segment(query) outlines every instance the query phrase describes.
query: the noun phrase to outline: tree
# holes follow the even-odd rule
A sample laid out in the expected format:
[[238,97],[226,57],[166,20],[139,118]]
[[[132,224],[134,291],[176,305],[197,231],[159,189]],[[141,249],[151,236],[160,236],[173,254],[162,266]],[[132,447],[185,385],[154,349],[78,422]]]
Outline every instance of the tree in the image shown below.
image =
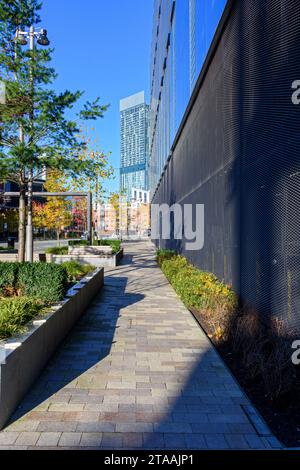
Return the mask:
[[[82,96],[82,91],[72,92],[68,90],[58,94],[50,87],[57,75],[50,65],[52,50],[48,48],[31,51],[22,48],[18,41],[14,39],[17,27],[37,26],[40,22],[39,12],[42,4],[36,0],[0,0],[0,80],[4,80],[6,87],[6,105],[0,105],[0,179],[13,181],[18,184],[20,189],[19,208],[19,260],[23,262],[25,253],[25,204],[26,190],[32,186],[33,179],[47,168],[66,172],[75,179],[81,174],[91,178],[95,171],[95,164],[91,159],[85,160],[79,157],[88,145],[79,135],[79,122],[102,117],[108,105],[101,105],[99,98],[85,103],[80,111],[75,114],[73,119],[66,118],[66,111],[71,110]],[[28,217],[32,210],[32,200],[28,197]]]
[[116,228],[116,233],[118,234],[120,231],[120,197],[119,193],[113,192],[115,193],[111,193],[110,198],[109,196],[108,202],[113,208],[115,212]]
[[[81,127],[80,132],[80,138],[85,143],[85,147],[79,155],[79,159],[87,164],[92,165],[94,170],[93,174],[89,174],[83,173],[74,180],[71,180],[71,186],[73,190],[88,191],[93,192],[93,200],[98,203],[102,203],[104,195],[103,181],[108,178],[114,176],[114,169],[109,163],[109,159],[110,153],[106,154],[101,149],[96,138],[89,137],[89,129]],[[94,128],[90,129],[93,133]]]
[[128,232],[129,218],[129,206],[127,202],[125,191],[121,191],[120,193],[115,192],[111,193],[107,203],[111,204],[115,212],[116,222],[116,232],[122,235],[122,231]]
[[79,197],[75,197],[73,206],[72,211],[73,221],[77,231],[86,232],[87,230],[87,199],[85,198]]
[[[42,227],[56,230],[58,244],[60,239],[60,233],[72,223],[72,214],[71,209],[72,205],[70,200],[63,197],[48,197],[46,204],[35,204],[33,208],[37,209],[34,212],[34,222],[37,227]],[[65,177],[63,173],[57,170],[50,170],[47,175],[47,180],[45,186],[46,192],[65,192],[69,189],[66,184]]]
[[33,223],[35,228],[41,229],[45,228],[45,215],[44,204],[33,201]]
[[[71,182],[72,190],[88,191],[92,193],[94,211],[92,212],[93,216],[93,226],[95,230],[95,216],[98,212],[99,205],[103,203],[105,191],[103,185],[103,181],[114,175],[114,169],[109,163],[109,159],[110,153],[106,154],[101,150],[98,144],[97,139],[93,138],[93,141],[88,135],[88,130],[81,128],[81,138],[86,143],[86,147],[82,152],[79,157],[86,163],[90,162],[94,168],[94,173],[92,176],[83,174]],[[85,200],[77,204],[86,204],[86,200]],[[90,131],[94,131],[93,127]]]
[[45,222],[46,215],[44,207],[45,203],[41,203],[36,201],[33,201],[33,224],[34,228],[39,230],[43,230],[44,238],[45,240],[46,236],[45,230],[46,224],[46,220]]

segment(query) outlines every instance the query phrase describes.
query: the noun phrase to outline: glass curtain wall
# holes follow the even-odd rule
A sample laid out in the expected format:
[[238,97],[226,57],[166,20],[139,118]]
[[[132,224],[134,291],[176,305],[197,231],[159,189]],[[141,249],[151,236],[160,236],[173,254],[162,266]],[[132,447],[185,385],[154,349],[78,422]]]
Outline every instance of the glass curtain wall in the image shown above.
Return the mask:
[[167,160],[171,147],[192,93],[226,4],[228,0],[154,0],[153,30],[151,60],[151,92],[150,155],[149,169],[150,181],[150,189],[153,194]]

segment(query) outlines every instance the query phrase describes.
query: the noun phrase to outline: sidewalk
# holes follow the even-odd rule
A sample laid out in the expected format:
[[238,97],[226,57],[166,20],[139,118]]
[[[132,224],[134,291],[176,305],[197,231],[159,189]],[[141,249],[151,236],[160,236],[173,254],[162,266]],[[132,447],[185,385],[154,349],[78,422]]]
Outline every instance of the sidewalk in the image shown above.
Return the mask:
[[174,292],[155,262],[155,253],[150,242],[125,244],[126,256],[122,265],[116,268],[105,270],[105,287],[40,377],[17,411],[10,424],[0,434],[0,449],[74,449],[100,448],[125,449],[139,448],[160,449],[262,449],[280,446],[277,440],[272,436],[232,377],[206,336]]

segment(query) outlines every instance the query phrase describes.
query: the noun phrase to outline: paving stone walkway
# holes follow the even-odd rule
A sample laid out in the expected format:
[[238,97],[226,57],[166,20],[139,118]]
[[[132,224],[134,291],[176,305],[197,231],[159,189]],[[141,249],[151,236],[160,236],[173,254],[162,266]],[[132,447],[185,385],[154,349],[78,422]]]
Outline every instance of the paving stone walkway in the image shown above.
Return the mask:
[[277,440],[273,437],[230,374],[201,329],[176,295],[155,263],[155,254],[151,243],[126,243],[125,248],[126,256],[121,267],[105,269],[105,286],[93,303],[39,378],[15,414],[11,422],[0,434],[0,449],[148,449],[260,449],[281,447]]

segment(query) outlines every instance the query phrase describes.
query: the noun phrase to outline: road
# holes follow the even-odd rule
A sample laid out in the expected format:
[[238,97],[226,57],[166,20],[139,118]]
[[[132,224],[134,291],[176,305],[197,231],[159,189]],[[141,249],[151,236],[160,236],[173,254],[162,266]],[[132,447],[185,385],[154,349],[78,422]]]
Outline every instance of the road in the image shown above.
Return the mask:
[[[57,240],[47,240],[45,241],[35,241],[34,244],[34,252],[42,252],[51,247],[58,246],[58,244]],[[128,238],[127,241],[131,240],[132,241],[146,241],[149,239],[147,238],[138,238],[134,239],[134,237]],[[70,239],[66,240],[60,240],[60,246],[66,246],[69,240],[70,241],[72,240]],[[7,248],[7,243],[1,241],[0,246]],[[15,247],[17,250],[18,246],[18,243],[15,243]],[[71,239],[74,240],[79,240],[78,238],[76,239]],[[107,238],[109,237],[104,237]],[[124,242],[124,237],[123,240]]]

